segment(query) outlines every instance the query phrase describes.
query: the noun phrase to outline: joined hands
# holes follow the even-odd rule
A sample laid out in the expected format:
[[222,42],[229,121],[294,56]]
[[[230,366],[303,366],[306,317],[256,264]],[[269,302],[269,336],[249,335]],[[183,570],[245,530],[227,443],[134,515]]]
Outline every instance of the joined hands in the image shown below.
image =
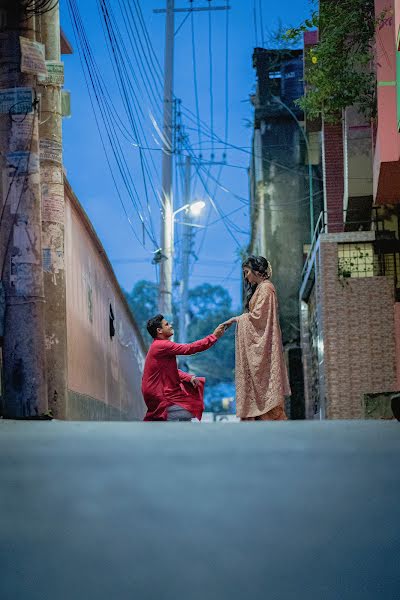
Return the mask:
[[213,333],[217,338],[220,338],[230,326],[238,320],[238,317],[232,317],[232,318],[224,322],[217,326],[217,327]]

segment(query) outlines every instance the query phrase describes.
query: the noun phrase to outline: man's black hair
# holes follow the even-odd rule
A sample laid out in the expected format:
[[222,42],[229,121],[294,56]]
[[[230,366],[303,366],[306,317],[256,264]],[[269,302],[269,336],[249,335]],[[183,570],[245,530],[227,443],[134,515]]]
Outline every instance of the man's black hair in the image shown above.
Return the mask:
[[162,327],[162,321],[164,318],[164,316],[160,314],[157,315],[148,320],[147,325],[147,330],[154,340],[157,336],[157,329]]

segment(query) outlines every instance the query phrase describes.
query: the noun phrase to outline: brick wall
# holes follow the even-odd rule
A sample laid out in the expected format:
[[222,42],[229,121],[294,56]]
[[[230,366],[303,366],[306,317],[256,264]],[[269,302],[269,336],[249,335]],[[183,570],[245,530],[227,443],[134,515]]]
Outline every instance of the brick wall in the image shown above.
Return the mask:
[[394,306],[394,312],[395,332],[396,354],[396,371],[397,389],[400,390],[400,303],[396,302]]
[[337,243],[321,241],[320,252],[321,269],[320,274],[321,302],[324,354],[326,417],[332,419],[345,419],[363,418],[362,402],[365,394],[395,391],[397,389],[393,280],[385,277],[368,277],[357,279],[339,279],[337,273]]
[[325,217],[327,220],[329,233],[340,232],[344,230],[343,221],[344,174],[343,126],[341,122],[337,124],[323,124],[323,167],[324,177]]

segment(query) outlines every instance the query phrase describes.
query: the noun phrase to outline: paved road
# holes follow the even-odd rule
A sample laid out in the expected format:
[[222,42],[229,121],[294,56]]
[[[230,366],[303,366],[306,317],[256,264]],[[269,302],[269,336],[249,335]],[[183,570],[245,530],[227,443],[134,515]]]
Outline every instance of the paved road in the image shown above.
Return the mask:
[[0,421],[0,600],[303,600],[379,600],[400,598],[400,528],[399,521],[400,489],[400,424],[396,422],[306,422],[217,424],[163,423],[81,423]]

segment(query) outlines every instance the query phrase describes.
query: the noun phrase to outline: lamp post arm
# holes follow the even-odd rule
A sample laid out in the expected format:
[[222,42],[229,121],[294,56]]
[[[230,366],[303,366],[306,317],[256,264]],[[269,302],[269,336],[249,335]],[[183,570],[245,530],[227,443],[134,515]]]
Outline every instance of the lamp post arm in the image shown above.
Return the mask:
[[190,205],[189,204],[185,204],[185,205],[181,207],[175,211],[173,213],[173,217],[174,217],[179,213],[184,210],[186,210],[188,209]]

